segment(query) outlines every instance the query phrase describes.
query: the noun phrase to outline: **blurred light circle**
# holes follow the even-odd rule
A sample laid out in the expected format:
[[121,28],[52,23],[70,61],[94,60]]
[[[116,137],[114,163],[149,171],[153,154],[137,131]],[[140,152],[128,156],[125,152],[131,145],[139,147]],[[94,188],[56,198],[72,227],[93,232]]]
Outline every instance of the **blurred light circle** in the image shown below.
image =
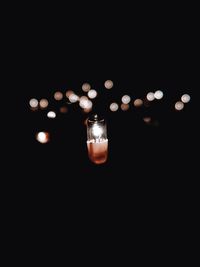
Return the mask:
[[162,99],[163,97],[163,92],[161,90],[157,90],[154,94],[154,97],[158,100]]
[[83,107],[83,109],[87,107],[89,99],[85,96],[81,96],[79,100],[79,104],[82,109]]
[[61,107],[60,108],[60,113],[64,113],[63,114],[68,112],[68,111],[67,107],[63,106]]
[[183,96],[182,94],[181,101],[184,103],[188,103],[189,102],[191,98],[190,95],[186,94],[184,94]]
[[86,104],[85,105],[85,109],[89,110],[90,109],[91,109],[93,105],[92,101],[88,100]]
[[110,105],[110,109],[112,112],[116,112],[117,111],[119,107],[117,103],[111,103]]
[[184,107],[184,103],[180,101],[179,101],[175,103],[175,109],[179,111],[183,109]]
[[151,117],[144,117],[143,120],[145,123],[150,123],[151,121]]
[[48,103],[49,104],[47,99],[41,99],[39,103],[40,107],[40,108],[44,109],[48,107]]
[[47,114],[48,119],[49,118],[53,118],[51,119],[56,118],[56,113],[53,111],[49,111]]
[[122,100],[122,103],[126,104],[130,103],[131,99],[130,96],[126,95],[124,95],[121,100]]
[[87,92],[91,89],[91,85],[88,83],[84,83],[82,86],[82,90],[85,92]]
[[110,89],[113,88],[114,84],[113,85],[113,81],[109,80],[106,80],[104,84],[104,85],[106,89]]
[[155,97],[153,92],[149,92],[146,97],[148,101],[152,101],[156,98]]
[[91,99],[93,99],[97,97],[97,91],[93,89],[92,89],[88,91],[88,97]]
[[54,93],[54,96],[55,100],[59,101],[63,99],[63,93],[59,91],[58,91]]
[[38,100],[34,98],[32,99],[30,99],[29,104],[32,108],[37,108],[38,106]]
[[143,100],[141,99],[138,99],[134,100],[134,105],[135,107],[139,107],[143,105]]
[[129,108],[130,107],[129,104],[126,104],[122,103],[121,106],[121,110],[123,111],[127,111]]
[[36,140],[41,143],[43,144],[49,142],[50,137],[49,139],[49,133],[47,132],[38,132],[36,135]]
[[68,99],[70,95],[75,93],[71,90],[67,90],[69,91],[66,91],[66,96]]
[[69,101],[72,103],[74,103],[78,101],[79,99],[79,97],[75,94],[73,93],[69,95]]

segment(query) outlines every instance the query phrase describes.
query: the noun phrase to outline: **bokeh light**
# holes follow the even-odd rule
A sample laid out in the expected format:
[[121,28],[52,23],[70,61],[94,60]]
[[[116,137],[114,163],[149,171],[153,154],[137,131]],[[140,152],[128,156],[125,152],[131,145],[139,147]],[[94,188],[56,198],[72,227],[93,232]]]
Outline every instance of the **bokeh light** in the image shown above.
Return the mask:
[[130,107],[129,104],[126,104],[122,103],[121,106],[121,110],[123,111],[127,111],[129,108]]
[[158,100],[162,99],[163,97],[163,92],[161,90],[157,90],[154,94],[154,97]]
[[41,99],[39,103],[41,109],[44,109],[48,107],[48,103],[49,104],[47,99]]
[[189,102],[191,98],[190,95],[186,94],[183,94],[181,98],[181,101],[184,103],[188,103]]
[[88,97],[91,99],[93,99],[97,97],[97,91],[93,89],[92,89],[88,91]]
[[130,103],[131,99],[129,95],[124,95],[121,100],[122,100],[122,103],[126,104]]
[[141,107],[143,104],[143,100],[141,99],[135,99],[133,103],[135,107]]
[[116,112],[118,110],[119,106],[117,103],[111,103],[110,105],[110,109],[112,112]]
[[181,111],[184,107],[184,103],[180,101],[177,101],[175,104],[175,108],[177,111]]
[[149,123],[151,122],[151,117],[145,117],[144,116],[143,121],[148,124]]
[[68,112],[68,108],[66,106],[62,106],[61,108],[60,106],[60,113],[63,113],[64,114]]
[[156,98],[155,97],[153,92],[149,92],[146,97],[148,101],[152,101]]
[[85,96],[81,96],[83,97],[80,97],[79,103],[80,107],[87,110],[92,108],[92,102]]
[[91,89],[91,85],[88,83],[84,83],[82,86],[82,90],[85,92],[87,92]]
[[59,91],[58,91],[54,93],[54,96],[55,100],[59,101],[63,99],[63,93]]
[[79,96],[75,95],[77,94],[71,93],[69,96],[69,101],[72,103],[74,103],[78,101],[79,100]]
[[37,108],[39,103],[37,99],[33,98],[34,99],[30,99],[29,104],[31,108]]
[[74,91],[70,90],[67,90],[66,93],[66,97],[69,98],[71,94],[74,94]]
[[114,85],[113,81],[111,80],[106,80],[104,84],[105,88],[108,89],[112,89]]
[[55,118],[56,118],[56,113],[54,111],[50,111],[47,113],[47,117],[52,119]]
[[38,132],[36,135],[36,140],[41,143],[44,144],[48,142],[49,142],[50,138],[50,136],[48,132]]

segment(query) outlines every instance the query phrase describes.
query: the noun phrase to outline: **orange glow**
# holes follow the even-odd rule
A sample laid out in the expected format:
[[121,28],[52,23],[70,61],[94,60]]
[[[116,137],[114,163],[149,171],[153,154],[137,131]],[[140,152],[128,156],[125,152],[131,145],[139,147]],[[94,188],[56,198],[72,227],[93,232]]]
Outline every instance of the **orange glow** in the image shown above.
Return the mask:
[[41,143],[44,144],[48,142],[49,142],[50,138],[50,136],[48,132],[38,132],[36,135],[36,140]]
[[75,94],[74,93],[72,90],[68,90],[67,92],[66,90],[66,97],[69,98],[71,94]]
[[60,113],[64,113],[63,114],[68,112],[68,111],[67,107],[63,106],[61,107],[60,108]]
[[47,99],[41,99],[39,103],[41,109],[44,109],[48,107],[48,103],[49,104]]
[[130,107],[129,104],[123,104],[125,103],[121,104],[121,110],[123,111],[127,111],[129,108]]
[[143,100],[141,99],[137,99],[133,102],[135,107],[141,107],[143,104]]
[[54,93],[54,96],[55,100],[59,101],[63,99],[63,93],[59,91],[58,91]]

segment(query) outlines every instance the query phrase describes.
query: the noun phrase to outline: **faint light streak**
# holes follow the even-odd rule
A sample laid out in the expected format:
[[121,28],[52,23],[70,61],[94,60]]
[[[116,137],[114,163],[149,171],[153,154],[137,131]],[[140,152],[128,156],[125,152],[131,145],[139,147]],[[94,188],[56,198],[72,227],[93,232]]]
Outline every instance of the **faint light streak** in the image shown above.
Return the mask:
[[59,101],[63,99],[63,93],[59,91],[58,91],[54,93],[54,96],[55,100]]
[[48,103],[49,104],[47,99],[41,99],[39,103],[41,109],[44,109],[48,107]]
[[37,99],[33,98],[34,99],[30,99],[29,104],[31,108],[37,108],[39,103]]
[[114,85],[113,81],[111,80],[106,80],[104,84],[105,88],[108,89],[112,89]]
[[129,104],[126,104],[122,103],[121,106],[121,110],[123,111],[127,111],[129,108],[130,107]]
[[110,109],[112,112],[116,112],[118,110],[119,106],[118,104],[114,102],[115,103],[111,103],[110,105]]
[[56,113],[54,111],[50,111],[47,113],[47,117],[52,119],[55,118],[56,118]]
[[149,92],[146,97],[148,101],[152,101],[156,98],[155,97],[153,92]]
[[141,107],[143,104],[143,100],[141,99],[135,99],[133,103],[135,107]]
[[157,90],[154,94],[154,97],[158,100],[162,99],[163,97],[163,92],[161,90]]
[[97,91],[93,89],[92,89],[88,91],[88,97],[91,99],[93,99],[97,97]]
[[126,104],[130,103],[131,99],[129,95],[124,95],[121,100],[122,100],[122,103]]
[[180,101],[177,101],[175,104],[175,108],[177,111],[181,111],[184,107],[184,103]]
[[189,102],[191,98],[190,95],[186,94],[183,94],[181,98],[181,101],[184,103],[188,103]]
[[85,92],[87,92],[91,89],[91,85],[88,83],[84,83],[82,86],[82,90]]
[[48,132],[38,132],[36,135],[36,140],[41,143],[44,144],[48,142],[49,142],[50,138],[50,136]]

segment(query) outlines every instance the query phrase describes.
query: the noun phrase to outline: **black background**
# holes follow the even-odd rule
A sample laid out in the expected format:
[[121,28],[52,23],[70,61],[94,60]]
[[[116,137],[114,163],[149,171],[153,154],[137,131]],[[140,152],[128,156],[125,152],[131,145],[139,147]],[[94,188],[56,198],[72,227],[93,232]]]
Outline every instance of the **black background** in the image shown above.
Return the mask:
[[[182,17],[175,21],[181,12],[172,9],[170,13],[165,9],[152,13],[147,7],[138,11],[126,7],[125,11],[116,12],[114,7],[107,10],[104,5],[101,10],[89,11],[79,14],[74,11],[72,17],[41,10],[33,17],[27,12],[22,24],[28,23],[28,30],[23,30],[23,43],[16,31],[17,40],[20,40],[18,54],[20,62],[23,116],[25,120],[23,127],[23,144],[25,148],[20,156],[21,164],[18,168],[23,174],[16,182],[29,222],[33,219],[39,226],[39,220],[54,217],[59,223],[73,223],[81,236],[82,228],[89,218],[93,218],[90,226],[95,228],[100,221],[104,227],[113,227],[107,221],[121,221],[127,225],[131,224],[132,220],[148,234],[149,225],[159,218],[156,227],[168,221],[173,229],[177,217],[184,218],[185,214],[189,215],[196,197],[194,193],[196,181],[193,172],[193,150],[194,146],[192,129],[194,125],[192,114],[193,100],[193,92],[198,86],[198,69],[194,67],[198,59],[195,51],[196,37],[193,30]],[[46,119],[46,111],[31,112],[29,108],[29,98],[48,98],[52,107],[56,108],[56,104],[53,100],[53,93],[57,90],[71,89],[80,94],[82,82],[89,82],[99,93],[96,103],[97,111],[103,115],[107,121],[109,144],[109,158],[106,164],[98,166],[91,163],[87,157],[86,142],[86,129],[83,123],[85,117],[77,106],[71,107],[66,115],[60,115],[54,120]],[[137,110],[131,105],[130,111],[111,113],[108,108],[110,101],[119,101],[122,95],[126,93],[131,95],[133,99],[137,97],[144,98],[148,91],[154,91],[158,89],[164,90],[164,98],[160,101],[156,101],[148,108]],[[184,93],[189,93],[192,101],[186,105],[183,111],[175,112],[174,105]],[[35,134],[41,130],[49,130],[51,134],[51,142],[43,145],[35,141]],[[146,125],[142,118],[149,115],[158,122],[158,126]],[[103,88],[103,82],[108,79],[114,80],[114,88],[109,91]],[[195,14],[190,24],[195,25]],[[42,229],[46,229],[47,225],[45,222]],[[72,13],[67,9],[66,14]],[[177,223],[177,228],[182,224]]]

